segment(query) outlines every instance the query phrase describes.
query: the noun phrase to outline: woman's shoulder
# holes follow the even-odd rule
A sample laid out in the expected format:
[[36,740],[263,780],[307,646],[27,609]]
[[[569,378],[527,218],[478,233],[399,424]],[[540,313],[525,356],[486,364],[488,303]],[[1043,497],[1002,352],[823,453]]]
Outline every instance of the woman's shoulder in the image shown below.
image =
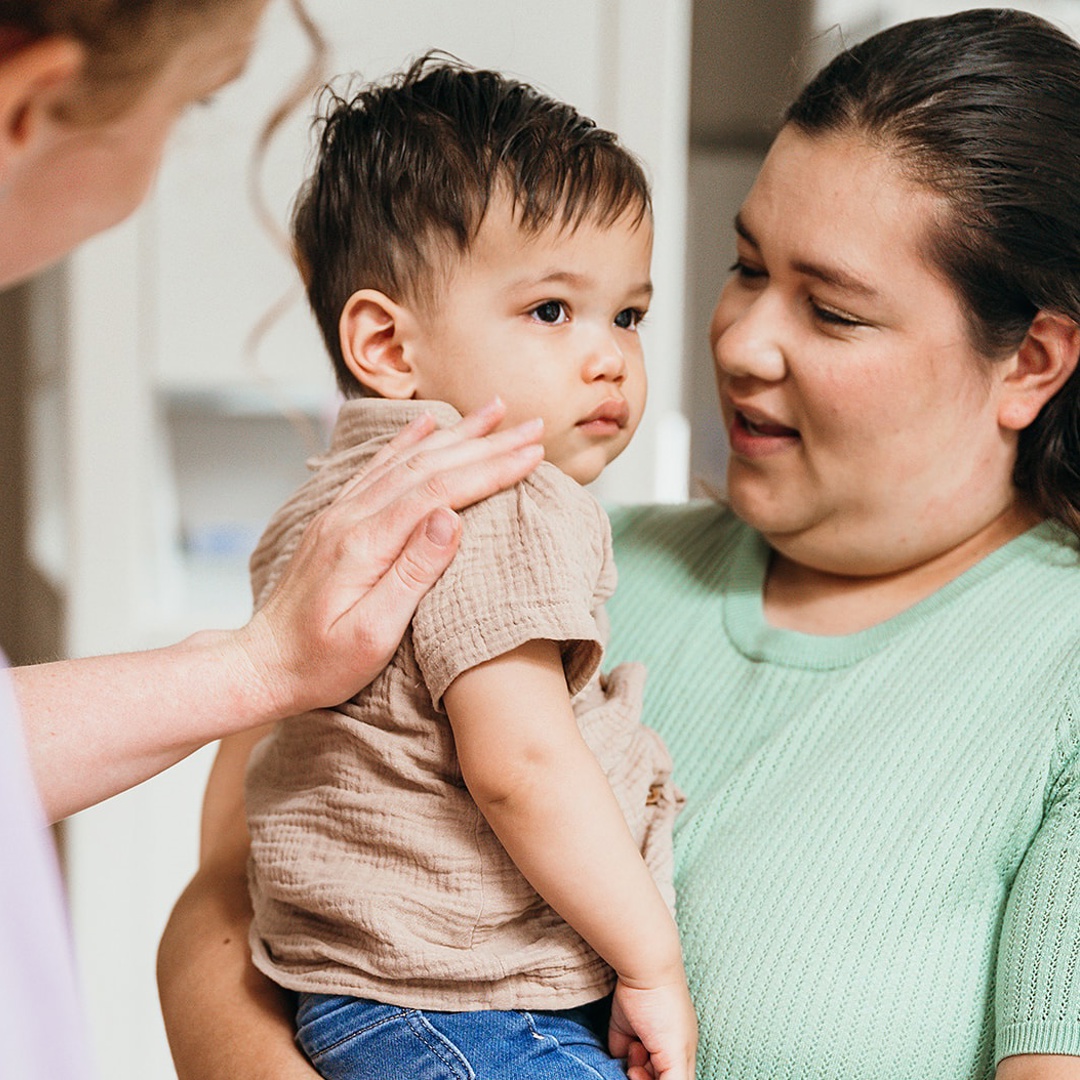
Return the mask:
[[1080,571],[1080,538],[1065,526],[1055,521],[1046,520],[1032,528],[1020,538],[1019,550],[1022,555],[1044,565],[1068,571]]
[[[1003,660],[997,676],[1003,678],[1010,672],[1016,680],[1030,679],[1032,700],[1056,698],[1075,703],[1080,696],[1080,547],[1074,534],[1051,522],[1043,522],[985,559],[986,573],[976,567],[969,601],[958,604],[955,618],[965,620],[965,634],[986,656],[1001,655]],[[1022,658],[1021,664],[1012,664],[1008,658]],[[1076,717],[1078,738],[1080,738],[1080,716]]]
[[1065,632],[1080,636],[1080,543],[1074,534],[1053,522],[1043,522],[1009,544],[999,552],[1000,558],[997,588],[1004,593],[1011,594],[1018,612],[1026,609],[1030,617],[1038,619],[1049,616],[1055,626]]

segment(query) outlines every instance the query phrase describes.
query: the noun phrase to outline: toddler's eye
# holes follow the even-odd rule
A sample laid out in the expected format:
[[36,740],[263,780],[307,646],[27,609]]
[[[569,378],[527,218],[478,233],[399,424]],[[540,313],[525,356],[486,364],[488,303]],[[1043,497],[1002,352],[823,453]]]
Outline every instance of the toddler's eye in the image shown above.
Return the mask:
[[645,316],[645,312],[639,309],[633,308],[627,308],[617,314],[614,320],[615,326],[622,329],[631,330],[635,330],[641,323]]
[[531,315],[540,322],[550,325],[559,325],[566,322],[569,316],[566,306],[562,301],[550,300],[542,303],[531,311]]

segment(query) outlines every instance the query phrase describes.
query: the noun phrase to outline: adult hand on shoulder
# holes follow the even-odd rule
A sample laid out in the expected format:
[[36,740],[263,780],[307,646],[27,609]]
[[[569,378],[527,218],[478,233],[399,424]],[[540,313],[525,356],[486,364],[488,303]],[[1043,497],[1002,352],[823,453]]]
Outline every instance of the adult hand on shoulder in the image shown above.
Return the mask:
[[285,716],[345,701],[369,682],[391,658],[420,600],[449,564],[457,548],[461,528],[454,512],[521,480],[542,458],[539,420],[492,434],[506,412],[498,399],[450,428],[435,430],[435,421],[426,414],[402,430],[309,526],[281,581],[267,602],[238,635],[253,672],[254,685],[267,694],[267,716]]
[[32,767],[47,816],[54,821],[142,782],[208,742],[314,708],[344,702],[365,685],[388,663],[422,595],[445,569],[456,551],[460,531],[454,512],[522,479],[542,457],[539,422],[494,433],[506,410],[497,401],[448,429],[436,431],[434,419],[425,416],[404,429],[308,528],[274,593],[256,616],[240,630],[200,632],[175,645],[155,650],[34,665],[12,670]]

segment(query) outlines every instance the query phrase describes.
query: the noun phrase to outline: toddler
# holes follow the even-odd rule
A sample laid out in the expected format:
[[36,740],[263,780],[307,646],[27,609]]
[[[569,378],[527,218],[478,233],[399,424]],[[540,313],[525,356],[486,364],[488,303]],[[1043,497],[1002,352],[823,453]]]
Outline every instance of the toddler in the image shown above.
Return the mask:
[[247,779],[254,962],[277,983],[299,992],[298,1041],[327,1078],[622,1078],[628,1053],[636,1076],[692,1077],[696,1033],[671,906],[671,826],[679,801],[665,747],[639,720],[643,671],[629,664],[600,676],[603,602],[615,585],[606,515],[584,488],[628,444],[645,406],[645,377],[638,327],[649,305],[652,229],[649,190],[639,165],[616,140],[568,107],[501,75],[426,56],[401,76],[330,103],[314,173],[300,193],[292,224],[298,263],[345,397],[330,446],[308,481],[275,516],[251,560],[256,604],[267,597],[308,522],[407,421],[427,411],[446,425],[498,394],[507,406],[506,424],[542,417],[546,460],[525,482],[464,512],[460,553],[420,606],[390,666],[359,695],[338,707],[286,721],[255,749]]

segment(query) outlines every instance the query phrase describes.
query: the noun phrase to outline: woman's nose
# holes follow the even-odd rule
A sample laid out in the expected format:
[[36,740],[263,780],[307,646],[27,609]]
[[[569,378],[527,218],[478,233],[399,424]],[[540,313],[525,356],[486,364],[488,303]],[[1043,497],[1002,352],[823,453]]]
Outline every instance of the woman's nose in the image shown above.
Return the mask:
[[710,340],[717,372],[731,378],[755,378],[769,382],[781,381],[786,373],[785,353],[780,338],[780,314],[769,301],[769,293],[764,293],[734,301],[724,293],[714,311],[710,327]]

